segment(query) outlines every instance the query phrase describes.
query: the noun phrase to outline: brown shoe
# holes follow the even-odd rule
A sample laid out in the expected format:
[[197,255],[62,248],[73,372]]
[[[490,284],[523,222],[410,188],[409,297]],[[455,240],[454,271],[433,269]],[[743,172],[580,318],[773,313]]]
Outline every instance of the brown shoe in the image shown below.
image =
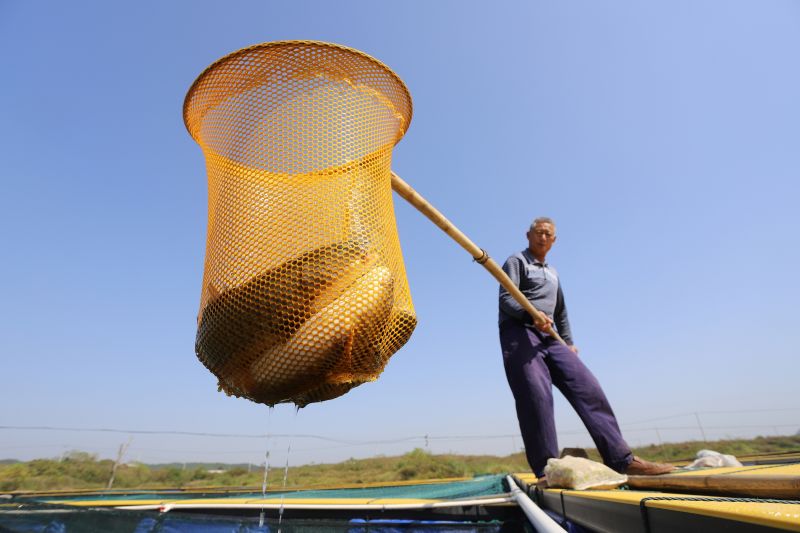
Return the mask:
[[632,461],[628,466],[624,473],[627,475],[659,475],[668,473],[674,471],[675,467],[669,464],[652,462],[644,460],[635,455]]

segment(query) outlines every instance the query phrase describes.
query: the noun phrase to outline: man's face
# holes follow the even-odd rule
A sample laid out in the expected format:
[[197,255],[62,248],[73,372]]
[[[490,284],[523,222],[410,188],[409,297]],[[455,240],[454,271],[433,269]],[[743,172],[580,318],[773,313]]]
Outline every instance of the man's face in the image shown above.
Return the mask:
[[528,231],[527,234],[529,244],[529,248],[537,258],[543,258],[549,251],[556,239],[555,229],[553,225],[549,223],[537,223],[534,228]]

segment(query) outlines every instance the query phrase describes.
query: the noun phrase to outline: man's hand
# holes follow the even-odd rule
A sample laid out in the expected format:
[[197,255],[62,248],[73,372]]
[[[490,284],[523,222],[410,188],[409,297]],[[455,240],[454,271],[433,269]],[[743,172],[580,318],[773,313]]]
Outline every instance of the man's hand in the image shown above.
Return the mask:
[[554,324],[553,320],[546,315],[542,314],[541,316],[547,321],[535,324],[536,328],[543,332],[547,333],[552,328]]
[[573,353],[577,355],[579,354],[579,350],[577,347],[577,346],[572,345],[568,345],[568,347]]

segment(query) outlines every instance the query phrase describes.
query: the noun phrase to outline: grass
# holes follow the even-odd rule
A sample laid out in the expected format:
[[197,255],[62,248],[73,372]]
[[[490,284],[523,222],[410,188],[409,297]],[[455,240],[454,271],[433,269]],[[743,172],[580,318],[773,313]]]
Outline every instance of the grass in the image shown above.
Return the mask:
[[[336,464],[316,464],[289,468],[287,487],[315,487],[348,484],[360,485],[369,483],[420,480],[453,477],[469,477],[479,474],[518,472],[530,471],[522,453],[502,457],[485,455],[475,456],[444,454],[435,456],[419,448],[399,457],[378,457],[358,460],[352,459]],[[0,463],[0,491],[31,491],[86,489],[105,489],[114,463],[110,460],[100,460],[84,452],[72,452],[62,459],[39,459],[26,462]],[[210,465],[193,465],[187,468],[176,466],[120,465],[116,472],[114,489],[135,488],[249,487],[260,491],[264,471],[237,465],[222,466],[224,472],[215,474],[208,471]],[[800,436],[760,437],[750,440],[725,440],[709,442],[689,442],[654,445],[634,449],[634,453],[650,460],[669,461],[693,458],[697,451],[704,448],[738,456],[791,451],[800,451]],[[272,487],[281,487],[283,483],[283,469],[271,469],[268,484]],[[599,459],[596,450],[588,450],[591,459]]]

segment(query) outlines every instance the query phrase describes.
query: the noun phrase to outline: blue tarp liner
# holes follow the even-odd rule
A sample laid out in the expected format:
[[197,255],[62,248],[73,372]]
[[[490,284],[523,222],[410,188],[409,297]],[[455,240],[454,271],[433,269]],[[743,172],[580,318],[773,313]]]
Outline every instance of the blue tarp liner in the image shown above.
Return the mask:
[[508,531],[508,527],[498,522],[490,523],[472,523],[439,521],[391,520],[283,520],[279,527],[277,520],[270,520],[260,527],[258,517],[251,518],[208,516],[172,516],[168,514],[143,516],[149,514],[132,511],[97,512],[81,511],[55,515],[47,511],[43,514],[34,513],[23,515],[0,515],[0,531],[15,533],[84,533],[95,532],[168,533],[275,533],[279,530],[283,533],[467,533],[497,533]]

